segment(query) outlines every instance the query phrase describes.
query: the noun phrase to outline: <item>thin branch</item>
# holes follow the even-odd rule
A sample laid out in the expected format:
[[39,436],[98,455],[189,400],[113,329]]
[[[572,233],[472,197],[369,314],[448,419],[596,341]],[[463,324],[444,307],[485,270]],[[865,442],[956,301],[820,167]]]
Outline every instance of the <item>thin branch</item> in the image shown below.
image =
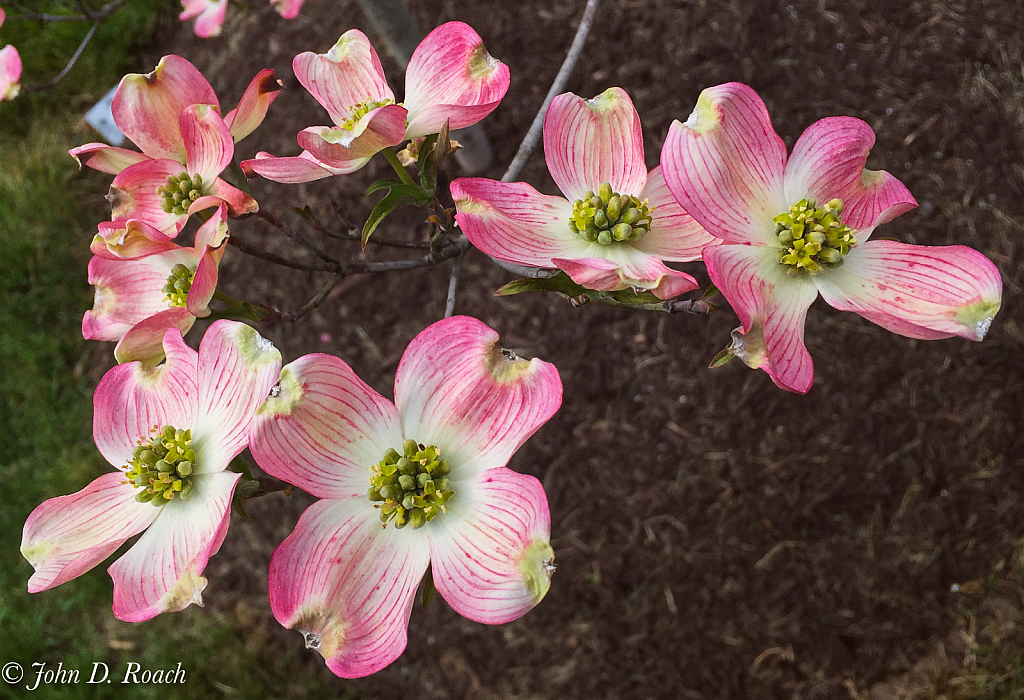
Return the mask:
[[694,315],[706,315],[712,310],[712,306],[706,301],[701,299],[668,300],[660,302],[641,304],[634,304],[619,302],[613,299],[606,298],[599,301],[608,305],[639,310],[645,310],[672,313],[686,313]]
[[301,307],[295,311],[282,313],[275,317],[280,320],[294,322],[300,319],[316,308],[325,301],[330,294],[340,283],[346,277],[342,273],[332,278],[331,282],[320,292]]
[[449,285],[446,303],[445,318],[451,317],[454,313],[462,264],[464,259],[464,255],[459,255],[456,259],[450,276]]
[[256,217],[271,225],[283,234],[291,241],[298,244],[325,262],[333,264],[337,261],[332,258],[324,251],[318,247],[307,241],[287,226],[276,217],[272,211],[261,208],[256,212]]
[[237,233],[231,235],[228,239],[229,244],[246,254],[272,263],[293,269],[309,271],[332,272],[336,270],[336,264],[323,262],[317,263],[310,263],[290,260],[253,246],[240,239]]
[[29,83],[24,86],[25,92],[32,92],[52,88],[62,81],[64,77],[68,74],[77,62],[85,49],[90,42],[102,22],[101,20],[96,20],[63,70],[50,80],[42,83]]
[[48,22],[73,21],[97,21],[105,18],[111,14],[128,0],[113,0],[94,12],[71,15],[60,15],[44,13],[40,13],[15,3],[11,4],[22,13],[8,19],[31,19]]

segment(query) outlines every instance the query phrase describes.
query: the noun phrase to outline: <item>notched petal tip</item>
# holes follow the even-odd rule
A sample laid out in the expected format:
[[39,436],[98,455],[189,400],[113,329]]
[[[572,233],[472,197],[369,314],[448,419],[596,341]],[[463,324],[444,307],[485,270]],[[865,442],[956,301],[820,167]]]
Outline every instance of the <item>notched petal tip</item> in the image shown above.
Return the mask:
[[486,355],[485,361],[491,374],[499,384],[514,382],[519,379],[524,372],[530,371],[533,367],[534,360],[529,360],[519,357],[515,352],[501,347],[496,341]]
[[469,62],[469,73],[472,78],[477,80],[485,78],[493,74],[503,62],[488,53],[482,41],[472,53]]
[[1002,303],[998,300],[982,300],[964,307],[957,312],[956,319],[975,335],[974,340],[981,341],[987,334],[995,317]]
[[696,133],[703,133],[712,129],[721,123],[721,114],[719,110],[712,101],[711,97],[706,90],[701,93],[693,110],[686,121],[682,123],[682,126]]
[[208,583],[206,578],[196,573],[194,566],[190,566],[182,575],[171,589],[165,595],[162,599],[159,606],[164,612],[178,612],[193,604],[204,608],[202,594]]
[[255,329],[245,324],[237,323],[237,341],[239,350],[244,360],[252,366],[257,366],[271,362],[281,361],[280,351],[270,341],[259,334]]
[[267,399],[256,409],[256,415],[268,418],[289,415],[304,393],[304,386],[287,366],[282,369],[278,382],[271,389]]
[[554,564],[554,551],[546,540],[534,540],[523,552],[520,560],[519,569],[530,592],[533,597],[534,604],[538,603],[544,598],[550,587],[551,579],[556,568]]
[[344,631],[344,626],[332,612],[322,609],[313,609],[299,612],[289,627],[298,631],[302,634],[306,648],[318,652],[325,660],[331,658],[343,645],[345,636]]

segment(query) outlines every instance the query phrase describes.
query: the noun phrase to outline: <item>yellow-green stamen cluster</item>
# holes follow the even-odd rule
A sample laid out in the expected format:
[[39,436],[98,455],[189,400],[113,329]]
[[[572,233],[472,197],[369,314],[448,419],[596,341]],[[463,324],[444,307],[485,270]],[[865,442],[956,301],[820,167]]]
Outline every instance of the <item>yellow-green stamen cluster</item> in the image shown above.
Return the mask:
[[155,426],[156,435],[140,443],[133,451],[133,455],[125,473],[126,481],[141,490],[136,495],[137,502],[149,502],[156,506],[162,506],[176,498],[187,500],[193,492],[192,476],[195,470],[196,456],[191,446],[191,432],[166,425],[162,427]]
[[589,191],[573,204],[573,212],[570,218],[570,228],[576,233],[590,242],[596,242],[602,245],[609,245],[616,241],[629,241],[641,239],[650,229],[652,219],[651,210],[646,200],[642,201],[631,195],[621,195],[612,191],[610,183],[602,183],[597,193]]
[[173,267],[162,290],[165,294],[165,299],[170,307],[185,307],[187,303],[187,297],[194,279],[195,274],[195,270],[179,263]]
[[393,521],[397,529],[408,525],[416,530],[445,510],[444,505],[454,494],[446,477],[451,472],[448,461],[439,458],[439,450],[435,445],[424,446],[411,439],[404,442],[402,455],[392,448],[388,450],[381,461],[373,467],[368,494],[370,500],[379,503],[374,506],[380,509],[380,519],[385,526]]
[[351,131],[358,121],[373,109],[395,103],[393,99],[386,99],[377,101],[368,99],[353,106],[349,116],[345,121],[337,126]]
[[843,258],[856,243],[855,231],[840,221],[844,203],[838,199],[833,199],[822,208],[816,208],[814,200],[803,199],[790,207],[789,211],[774,218],[776,236],[783,249],[779,263],[789,266],[791,275],[797,275],[801,269],[816,275],[824,267],[836,267],[842,264]]
[[176,176],[169,176],[165,185],[157,189],[162,201],[162,210],[166,213],[171,213],[179,216],[186,214],[191,203],[204,194],[203,188],[204,184],[201,175],[189,176],[188,172],[183,172]]

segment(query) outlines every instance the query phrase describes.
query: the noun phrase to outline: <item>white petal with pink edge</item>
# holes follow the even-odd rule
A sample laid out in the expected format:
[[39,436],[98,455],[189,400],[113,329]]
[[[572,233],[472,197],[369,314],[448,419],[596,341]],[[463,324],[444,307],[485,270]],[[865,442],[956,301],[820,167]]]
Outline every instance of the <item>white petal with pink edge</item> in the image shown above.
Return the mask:
[[180,115],[180,126],[186,153],[186,170],[191,176],[200,175],[205,183],[211,183],[230,164],[233,154],[234,142],[228,127],[212,105],[201,105],[197,104],[185,108]]
[[652,220],[649,232],[640,239],[629,243],[633,248],[667,261],[687,262],[701,259],[701,252],[705,246],[719,244],[722,240],[713,236],[683,210],[671,193],[665,182],[661,165],[649,172],[647,184],[638,198],[642,201],[646,201],[651,209]]
[[307,646],[321,653],[333,673],[350,679],[375,673],[398,658],[406,646],[407,625],[417,587],[428,565],[430,549],[425,531],[382,529],[377,513],[365,496],[354,498],[318,501],[305,511],[292,534],[274,552],[269,571],[269,593],[271,609],[282,626],[302,632]]
[[395,385],[396,404],[401,415],[404,435],[426,445],[435,444],[444,458],[467,474],[505,465],[516,450],[557,411],[561,403],[562,386],[556,367],[539,359],[524,360],[498,346],[498,334],[483,323],[471,317],[456,316],[434,323],[414,338],[403,355],[396,374]]
[[20,553],[32,564],[35,572],[28,582],[28,592],[33,593],[49,589],[81,575],[109,556],[126,540],[149,526],[159,512],[152,505],[135,501],[135,488],[126,482],[122,472],[103,474],[77,493],[50,499],[35,508],[25,523]]
[[187,501],[177,498],[162,506],[148,506],[160,511],[154,522],[140,539],[108,569],[114,584],[114,614],[118,619],[131,622],[145,621],[163,612],[177,612],[193,604],[202,605],[202,593],[208,582],[202,575],[209,558],[220,548],[229,522],[231,500],[239,474],[223,471],[222,473],[192,475],[193,491]]
[[730,303],[742,323],[742,328],[734,330],[732,352],[750,367],[764,369],[778,386],[797,393],[807,393],[813,382],[813,363],[804,343],[804,323],[807,309],[817,296],[817,290],[808,275],[789,277],[786,267],[778,262],[780,249],[763,246],[727,245],[706,248],[703,255],[711,280]]
[[281,355],[277,349],[250,326],[229,320],[218,320],[208,328],[200,345],[198,364],[199,399],[196,419],[192,426],[192,443],[199,459],[196,470],[203,473],[223,470],[233,458],[247,446],[249,425],[257,408],[267,397],[278,378],[281,367]]
[[254,159],[246,160],[240,164],[247,177],[261,176],[272,181],[292,184],[308,182],[356,171],[368,162],[369,157],[360,159],[346,163],[346,167],[338,168],[330,166],[316,159],[307,151],[303,151],[298,157],[277,157],[265,152],[259,152]]
[[765,105],[753,89],[739,83],[729,83],[702,91],[693,112],[685,123],[673,121],[662,150],[661,161],[666,182],[678,203],[712,235],[734,243],[773,243],[774,217],[789,210],[784,191],[785,145],[773,128]]
[[842,267],[825,271],[813,279],[826,302],[839,310],[852,311],[900,335],[923,339],[935,339],[959,336],[979,341],[984,338],[1001,304],[1002,281],[999,271],[991,261],[979,252],[964,246],[933,247],[912,245],[886,240],[873,240],[855,247],[845,258]]
[[262,123],[271,104],[281,91],[283,83],[275,78],[273,69],[264,69],[259,72],[250,83],[239,102],[238,107],[227,114],[224,119],[235,142],[239,142],[253,131]]
[[369,111],[349,128],[344,126],[332,127],[308,127],[298,134],[297,139],[299,146],[308,151],[316,158],[336,168],[349,168],[349,162],[367,159],[382,149],[400,144],[404,139],[406,111],[404,107],[396,105],[386,105]]
[[438,591],[455,611],[472,620],[487,624],[502,624],[518,618],[534,607],[547,593],[553,568],[554,555],[549,543],[550,519],[546,494],[536,478],[501,467],[487,470],[470,478],[457,478],[457,471],[452,472],[452,484],[455,494],[448,502],[446,512],[435,518],[425,529],[429,537],[434,583]]
[[493,111],[508,90],[510,79],[509,68],[488,53],[479,34],[469,26],[461,22],[447,22],[434,29],[418,46],[411,57],[406,73],[406,91],[404,105],[409,110],[407,139],[437,133],[447,120],[451,129],[461,129],[476,123]]
[[[867,229],[889,221],[917,206],[916,200],[901,182],[885,171],[869,171],[865,167],[869,153],[875,142],[875,135],[870,126],[861,120],[849,117],[831,117],[817,121],[806,129],[797,142],[786,168],[785,190],[788,203],[792,204],[804,198],[814,199],[819,207],[836,198],[842,200],[844,205],[842,216],[843,223],[857,230]],[[862,234],[857,240],[863,242],[867,237]]]
[[165,233],[145,222],[137,219],[103,222],[98,225],[98,231],[89,248],[94,255],[111,260],[132,260],[170,251],[178,248]]
[[279,383],[270,396],[258,409],[250,430],[250,448],[260,468],[320,498],[367,498],[371,468],[381,460],[388,449],[401,450],[403,438],[400,416],[394,405],[359,379],[347,364],[334,356],[311,353],[287,365],[281,370]]
[[669,299],[697,288],[696,280],[686,273],[669,268],[657,257],[641,252],[626,242],[615,242],[606,246],[592,242],[584,257],[573,259],[554,259],[553,263],[568,274],[576,283],[598,291],[614,291],[629,288],[650,290],[662,299]]
[[150,158],[144,154],[126,149],[109,146],[101,143],[89,143],[69,150],[68,152],[76,161],[80,167],[86,166],[104,173],[116,175],[129,166]]
[[193,104],[211,104],[219,107],[218,98],[204,76],[186,59],[173,55],[163,57],[154,71],[148,74],[130,74],[123,77],[112,103],[112,110],[115,122],[123,133],[147,155],[153,158],[169,158],[185,164],[185,149],[179,125],[179,117],[184,108]]
[[137,361],[149,366],[155,366],[164,359],[164,352],[162,341],[168,329],[175,329],[184,336],[191,328],[197,318],[184,307],[166,309],[146,318],[132,326],[117,343],[114,352],[115,359],[120,363]]
[[589,247],[589,243],[570,230],[569,219],[572,213],[572,206],[565,198],[543,195],[526,183],[507,183],[481,178],[460,178],[451,183],[451,193],[457,208],[456,220],[474,246],[487,254],[503,260],[539,267],[553,267],[551,258],[582,256]]
[[544,149],[546,162],[552,177],[564,195],[571,201],[581,199],[587,190],[596,192],[601,184],[609,183],[615,193],[638,196],[647,182],[647,168],[644,160],[643,139],[639,117],[628,94],[620,88],[610,88],[594,98],[584,99],[572,93],[560,94],[552,100],[544,120]]
[[169,329],[164,338],[165,363],[155,367],[148,367],[136,362],[116,366],[108,371],[99,382],[94,394],[93,437],[99,451],[111,465],[122,467],[131,459],[133,450],[140,440],[151,436],[154,426],[172,425],[177,428],[187,428],[193,424],[198,398],[198,354],[184,343],[178,330]]

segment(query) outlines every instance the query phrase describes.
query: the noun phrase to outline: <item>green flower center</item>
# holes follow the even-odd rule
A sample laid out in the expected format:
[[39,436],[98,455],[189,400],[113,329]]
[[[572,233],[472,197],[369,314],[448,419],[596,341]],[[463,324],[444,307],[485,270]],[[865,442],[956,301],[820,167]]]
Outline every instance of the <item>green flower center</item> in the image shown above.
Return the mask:
[[162,200],[162,208],[164,212],[179,215],[186,214],[191,203],[197,199],[205,193],[203,189],[204,184],[200,175],[191,176],[185,171],[176,176],[169,176],[165,185],[160,187],[157,191]]
[[173,267],[162,290],[165,294],[165,298],[170,308],[179,307],[185,307],[187,302],[187,297],[194,279],[196,270],[179,263]]
[[814,200],[803,199],[790,207],[789,211],[774,218],[776,236],[783,249],[780,255],[780,263],[789,267],[789,275],[796,276],[802,269],[816,275],[823,268],[837,267],[843,263],[843,258],[856,244],[855,231],[840,221],[844,203],[838,199],[833,199],[821,208],[816,208]]
[[570,223],[571,230],[589,242],[596,242],[602,245],[609,245],[617,241],[628,241],[641,239],[650,229],[652,209],[648,206],[646,200],[642,201],[631,195],[623,195],[613,192],[610,183],[602,183],[596,195],[593,191],[588,191],[583,198],[574,202]]
[[446,477],[450,472],[450,466],[447,460],[439,459],[439,450],[435,445],[424,446],[411,439],[404,442],[402,454],[392,448],[388,450],[381,461],[373,467],[368,494],[369,499],[377,503],[375,507],[380,509],[380,518],[385,527],[391,521],[400,529],[408,525],[416,530],[445,510],[444,505],[454,494]]
[[139,489],[135,499],[139,502],[148,502],[161,507],[175,498],[187,500],[193,492],[192,476],[195,470],[196,456],[191,446],[191,432],[166,425],[161,428],[154,425],[155,436],[139,441],[125,472],[126,481]]
[[394,99],[386,99],[378,101],[367,99],[353,106],[349,116],[339,127],[348,130],[352,130],[357,122],[368,113],[374,109],[394,103]]

